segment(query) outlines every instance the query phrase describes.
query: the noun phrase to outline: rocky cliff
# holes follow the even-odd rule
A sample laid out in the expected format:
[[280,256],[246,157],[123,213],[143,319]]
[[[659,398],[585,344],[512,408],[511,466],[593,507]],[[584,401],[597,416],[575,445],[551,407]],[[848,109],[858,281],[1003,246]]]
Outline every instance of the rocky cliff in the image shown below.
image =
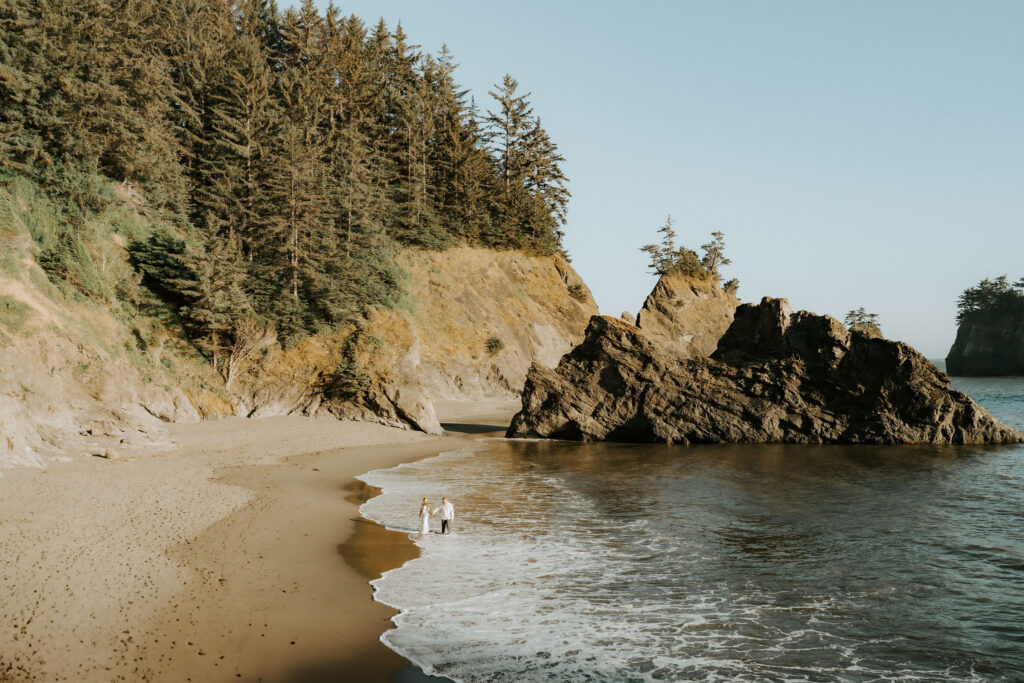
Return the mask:
[[[286,414],[333,415],[437,433],[441,431],[431,402],[436,399],[510,398],[518,396],[531,363],[552,366],[581,339],[587,320],[598,311],[582,280],[562,258],[467,248],[438,252],[406,251],[400,258],[409,278],[402,308],[369,312],[360,325],[311,336],[288,348],[272,342],[257,349],[227,389],[221,368],[213,369],[168,321],[174,313],[155,302],[145,303],[122,234],[103,234],[90,245],[89,262],[101,265],[93,292],[54,284],[36,260],[39,251],[31,234],[35,223],[57,224],[63,217],[42,198],[19,185],[0,187],[0,467],[43,464],[47,458],[86,455],[111,456],[168,444],[164,424],[237,414],[255,417]],[[112,223],[134,225],[144,223],[132,202],[114,203]]]
[[[582,338],[587,322],[598,311],[587,287],[562,257],[540,257],[518,252],[462,247],[440,252],[406,251],[400,261],[409,278],[406,301],[400,309],[372,312],[359,332],[351,328],[308,338],[289,350],[273,348],[259,366],[242,378],[237,387],[239,413],[252,416],[329,413],[339,417],[375,421],[395,426],[412,426],[432,434],[441,432],[431,402],[440,399],[518,398],[532,362],[550,368]],[[356,391],[331,392],[331,376],[347,359],[360,369],[362,386]]]
[[946,369],[949,374],[955,376],[997,376],[1024,375],[1024,319],[1015,313],[986,319],[965,320],[958,328],[956,338],[946,358]]
[[27,236],[7,233],[4,242],[8,255],[15,255],[0,272],[0,469],[12,465],[42,465],[47,457],[65,457],[76,454],[115,457],[126,450],[168,445],[164,423],[200,420],[199,404],[211,412],[231,407],[194,383],[192,401],[171,376],[173,364],[164,365],[156,348],[142,350],[129,328],[103,307],[83,300],[70,299],[55,288],[32,258]]
[[683,443],[737,442],[760,443],[1003,443],[1023,441],[1024,436],[995,420],[967,396],[950,388],[948,378],[908,345],[851,332],[834,319],[805,312],[792,313],[785,299],[765,299],[758,305],[743,304],[711,356],[687,358],[625,321],[600,316],[591,319],[584,342],[563,358],[556,369],[532,368],[523,394],[523,409],[513,420],[508,436]]
[[734,312],[740,302],[733,294],[724,291],[716,278],[691,277],[671,271],[659,279],[636,318],[636,324],[644,333],[647,338],[655,341],[666,351],[683,358],[709,355],[716,349],[718,341],[732,323]]

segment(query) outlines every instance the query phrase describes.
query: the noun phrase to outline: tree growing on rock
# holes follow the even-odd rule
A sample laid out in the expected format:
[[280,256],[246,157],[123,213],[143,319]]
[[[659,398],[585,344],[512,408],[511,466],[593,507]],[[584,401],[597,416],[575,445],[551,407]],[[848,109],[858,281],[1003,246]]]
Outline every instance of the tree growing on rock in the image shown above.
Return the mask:
[[[660,276],[672,271],[703,278],[712,277],[716,280],[720,278],[719,268],[732,263],[724,254],[724,233],[717,231],[711,233],[712,240],[701,247],[704,252],[703,257],[698,258],[696,252],[685,247],[676,245],[676,234],[670,214],[665,223],[658,231],[662,236],[661,244],[647,244],[640,249],[650,256],[649,268],[651,272]],[[731,280],[727,283],[734,293],[738,286],[738,281]]]
[[649,255],[650,259],[649,268],[652,273],[660,276],[674,270],[690,275],[701,275],[702,267],[695,252],[683,246],[675,246],[676,234],[672,217],[668,215],[665,224],[657,231],[662,235],[661,244],[649,244],[641,247],[641,251]]
[[966,288],[957,301],[957,321],[959,325],[970,320],[980,320],[1000,317],[1001,315],[1024,312],[1024,277],[1014,283],[1009,282],[1006,274],[991,279],[985,278],[976,286]]
[[877,314],[867,312],[862,306],[847,313],[844,320],[845,325],[852,331],[859,331],[871,337],[881,338],[883,336],[878,322],[879,318]]
[[731,264],[731,260],[724,256],[724,233],[717,231],[711,233],[712,240],[700,247],[704,250],[704,255],[701,260],[701,265],[708,274],[714,277],[719,278],[718,267]]

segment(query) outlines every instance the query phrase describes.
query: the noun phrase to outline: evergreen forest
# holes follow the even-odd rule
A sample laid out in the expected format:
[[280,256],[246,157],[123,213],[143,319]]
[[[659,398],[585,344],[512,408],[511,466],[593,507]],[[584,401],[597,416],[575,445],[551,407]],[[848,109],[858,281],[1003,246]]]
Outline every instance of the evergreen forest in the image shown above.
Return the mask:
[[97,216],[103,216],[114,196],[129,199],[138,217],[156,229],[121,229],[130,258],[131,304],[141,310],[161,308],[215,364],[240,330],[260,325],[286,343],[357,322],[369,307],[394,307],[402,296],[403,274],[393,258],[399,249],[443,250],[456,244],[560,254],[568,195],[561,156],[516,80],[506,75],[480,104],[457,83],[455,59],[445,47],[432,55],[411,42],[400,26],[368,25],[331,7],[321,12],[311,0],[282,11],[271,0],[6,0],[0,7],[0,188],[27,182],[62,217],[58,225],[32,228],[38,260],[52,279],[77,297],[126,297],[96,273],[107,272],[96,245]]
[[1024,277],[1015,282],[1010,282],[1005,274],[991,279],[983,279],[978,285],[965,289],[958,299],[956,316],[958,324],[998,321],[1007,318],[1018,318],[1024,314]]

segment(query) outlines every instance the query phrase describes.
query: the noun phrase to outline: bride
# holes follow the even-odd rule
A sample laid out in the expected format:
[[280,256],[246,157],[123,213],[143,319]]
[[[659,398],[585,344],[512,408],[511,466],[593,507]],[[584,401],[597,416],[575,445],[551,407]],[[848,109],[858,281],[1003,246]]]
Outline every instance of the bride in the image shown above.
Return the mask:
[[433,514],[430,509],[428,498],[424,496],[419,513],[421,523],[420,534],[425,535],[430,533],[429,524],[429,519]]

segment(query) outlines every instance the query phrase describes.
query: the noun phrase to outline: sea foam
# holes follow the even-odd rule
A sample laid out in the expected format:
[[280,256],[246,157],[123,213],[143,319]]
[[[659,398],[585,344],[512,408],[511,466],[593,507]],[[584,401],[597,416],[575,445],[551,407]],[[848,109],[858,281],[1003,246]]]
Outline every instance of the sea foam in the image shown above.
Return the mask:
[[[831,572],[827,550],[813,534],[820,517],[813,509],[802,515],[780,485],[750,491],[709,465],[705,470],[682,464],[677,451],[635,460],[628,449],[595,452],[596,446],[491,440],[433,458],[363,475],[361,479],[383,491],[360,508],[365,517],[407,534],[422,550],[421,556],[373,581],[376,599],[401,611],[381,640],[427,672],[460,681],[645,681],[1000,680],[1002,676],[975,674],[970,657],[915,656],[905,635],[858,625],[876,605],[907,599],[901,586],[875,580],[851,581],[837,573],[827,582],[798,576],[802,566]],[[445,495],[457,506],[453,535],[435,533],[419,536],[417,514],[423,495],[436,507]],[[866,498],[862,481],[855,488],[837,480],[836,495]],[[776,510],[773,520],[757,512],[764,506]]]

